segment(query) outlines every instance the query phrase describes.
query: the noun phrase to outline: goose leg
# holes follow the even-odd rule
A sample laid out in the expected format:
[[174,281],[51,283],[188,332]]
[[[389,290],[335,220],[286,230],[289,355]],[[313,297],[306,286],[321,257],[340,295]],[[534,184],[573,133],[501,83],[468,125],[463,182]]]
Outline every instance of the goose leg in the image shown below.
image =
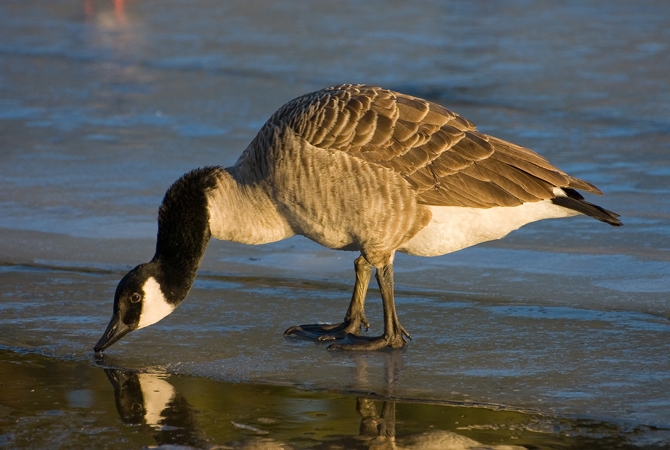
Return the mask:
[[371,275],[372,265],[361,255],[355,261],[355,267],[356,279],[351,301],[343,322],[338,324],[310,324],[295,326],[288,329],[284,332],[284,336],[293,336],[300,337],[322,341],[341,339],[348,335],[346,334],[358,335],[363,326],[367,332],[369,328],[369,323],[364,314],[364,303]]
[[383,335],[375,338],[361,337],[354,338],[354,343],[348,344],[332,344],[327,349],[336,349],[358,351],[367,351],[380,349],[389,346],[393,348],[401,348],[406,342],[405,337],[412,339],[409,334],[400,323],[398,319],[394,302],[394,275],[392,263],[377,269],[376,276],[382,296],[384,319],[384,331]]

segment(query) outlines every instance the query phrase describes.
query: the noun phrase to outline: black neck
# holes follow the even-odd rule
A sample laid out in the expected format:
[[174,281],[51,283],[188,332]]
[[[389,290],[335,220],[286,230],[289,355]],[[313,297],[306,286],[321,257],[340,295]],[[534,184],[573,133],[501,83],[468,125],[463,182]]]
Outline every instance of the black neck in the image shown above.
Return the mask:
[[157,280],[164,289],[164,293],[170,302],[178,303],[185,298],[193,282],[211,235],[209,224],[209,219],[207,193],[216,187],[216,173],[221,169],[217,167],[207,167],[191,171],[180,178],[167,190],[158,214],[158,230],[156,252],[152,262],[158,264],[161,279]]

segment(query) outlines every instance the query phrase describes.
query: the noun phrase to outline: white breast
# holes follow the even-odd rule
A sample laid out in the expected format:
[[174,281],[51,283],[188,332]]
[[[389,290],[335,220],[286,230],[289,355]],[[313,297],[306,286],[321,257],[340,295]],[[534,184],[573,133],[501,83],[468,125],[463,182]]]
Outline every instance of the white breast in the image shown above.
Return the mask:
[[433,216],[431,222],[409,241],[397,250],[411,255],[422,256],[436,256],[450,253],[483,242],[499,239],[526,224],[543,219],[567,217],[577,215],[577,212],[555,205],[548,200],[537,202],[527,203],[514,207],[495,207],[486,209],[458,207],[430,206]]

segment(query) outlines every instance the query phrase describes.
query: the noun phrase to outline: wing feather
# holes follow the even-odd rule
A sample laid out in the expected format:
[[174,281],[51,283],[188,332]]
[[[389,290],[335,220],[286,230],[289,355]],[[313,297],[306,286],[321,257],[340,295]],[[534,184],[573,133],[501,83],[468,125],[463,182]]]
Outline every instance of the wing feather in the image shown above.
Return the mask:
[[485,208],[497,206],[513,206],[555,197],[554,187],[581,189],[595,193],[601,193],[596,187],[587,182],[570,176],[550,164],[545,158],[526,148],[478,132],[472,122],[441,106],[425,100],[391,91],[363,85],[342,85],[309,94],[288,103],[273,116],[276,122],[281,120],[312,145],[323,149],[344,151],[354,157],[383,166],[400,174],[417,193],[417,201],[423,204]]

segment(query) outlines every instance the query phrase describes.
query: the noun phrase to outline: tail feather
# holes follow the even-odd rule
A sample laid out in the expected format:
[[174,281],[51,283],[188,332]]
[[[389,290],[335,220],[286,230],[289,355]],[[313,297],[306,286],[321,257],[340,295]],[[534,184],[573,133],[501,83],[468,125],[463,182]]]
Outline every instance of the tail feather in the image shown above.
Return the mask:
[[587,202],[581,194],[573,189],[567,188],[563,188],[563,189],[567,196],[558,196],[551,199],[552,203],[565,208],[573,210],[614,226],[621,226],[622,222],[618,219],[619,215],[613,212],[594,204]]

